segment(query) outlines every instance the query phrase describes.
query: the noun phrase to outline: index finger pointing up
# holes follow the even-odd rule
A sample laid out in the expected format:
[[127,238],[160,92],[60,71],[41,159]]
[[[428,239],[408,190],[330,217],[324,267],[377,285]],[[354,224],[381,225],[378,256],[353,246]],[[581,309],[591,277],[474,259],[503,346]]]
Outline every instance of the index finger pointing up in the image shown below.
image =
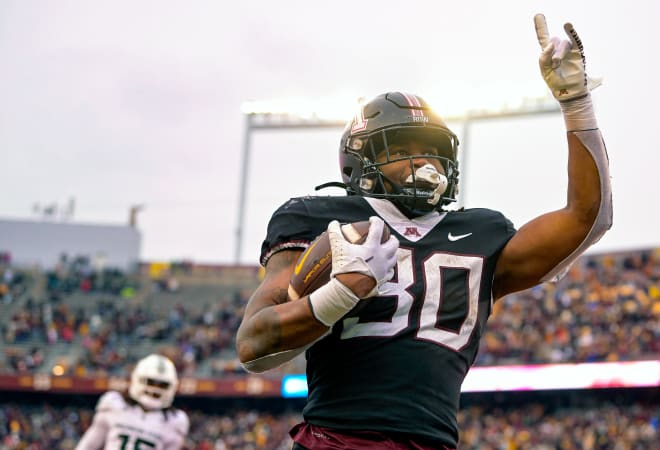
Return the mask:
[[540,45],[542,49],[545,49],[549,42],[549,34],[546,22],[545,16],[542,14],[537,14],[534,16],[534,20],[537,37]]

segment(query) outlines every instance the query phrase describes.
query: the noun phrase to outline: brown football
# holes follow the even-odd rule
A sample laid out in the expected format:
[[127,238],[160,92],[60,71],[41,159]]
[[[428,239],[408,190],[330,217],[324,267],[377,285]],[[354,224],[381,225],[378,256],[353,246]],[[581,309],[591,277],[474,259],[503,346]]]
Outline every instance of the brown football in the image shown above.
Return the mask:
[[[288,291],[289,296],[293,301],[311,293],[329,281],[332,268],[332,254],[327,230],[319,235],[299,257],[290,280]],[[360,221],[342,225],[341,229],[346,239],[355,244],[362,244],[368,235],[370,221]],[[386,242],[390,236],[390,228],[385,224],[381,242]]]

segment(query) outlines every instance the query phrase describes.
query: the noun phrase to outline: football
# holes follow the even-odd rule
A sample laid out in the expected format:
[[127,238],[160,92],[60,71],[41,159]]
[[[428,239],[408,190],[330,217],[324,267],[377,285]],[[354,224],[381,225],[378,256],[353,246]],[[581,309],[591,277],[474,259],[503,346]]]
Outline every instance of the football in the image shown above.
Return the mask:
[[[328,282],[332,271],[332,255],[328,233],[326,230],[319,235],[299,257],[290,280],[288,291],[289,296],[293,301],[311,293]],[[369,221],[361,221],[341,225],[341,229],[346,239],[353,244],[362,244],[367,237],[370,225]],[[383,229],[381,243],[386,242],[390,236],[390,229],[386,224]]]

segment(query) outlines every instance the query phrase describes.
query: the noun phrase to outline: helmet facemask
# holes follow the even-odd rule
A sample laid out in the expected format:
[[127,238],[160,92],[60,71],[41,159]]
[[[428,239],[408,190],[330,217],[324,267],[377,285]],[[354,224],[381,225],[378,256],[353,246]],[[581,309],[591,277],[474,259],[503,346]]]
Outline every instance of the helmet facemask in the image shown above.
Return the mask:
[[[346,142],[345,153],[355,162],[349,181],[349,193],[392,200],[404,209],[416,214],[423,214],[455,201],[458,181],[458,170],[456,156],[458,141],[455,135],[446,129],[408,126],[383,129],[367,135],[358,135],[349,137]],[[407,155],[394,154],[390,149],[396,144],[404,144],[409,140],[415,140],[429,145],[437,149],[437,154]],[[410,175],[404,180],[394,180],[385,176],[382,170],[382,166],[399,161],[407,161],[410,165]],[[415,161],[424,158],[429,163],[416,167]],[[444,168],[444,175],[431,162],[435,160]]]

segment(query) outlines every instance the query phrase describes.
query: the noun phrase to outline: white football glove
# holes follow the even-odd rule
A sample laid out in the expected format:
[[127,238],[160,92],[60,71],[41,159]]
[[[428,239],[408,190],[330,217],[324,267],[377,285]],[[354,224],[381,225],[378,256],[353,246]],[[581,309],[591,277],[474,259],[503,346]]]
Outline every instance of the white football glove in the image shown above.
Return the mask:
[[384,223],[382,219],[371,216],[369,232],[364,244],[354,244],[348,241],[344,236],[338,221],[332,221],[328,226],[328,232],[332,254],[332,269],[330,281],[309,295],[309,301],[313,314],[318,321],[329,327],[338,321],[360,301],[353,291],[338,280],[336,276],[343,273],[358,273],[372,277],[376,282],[375,286],[364,298],[372,297],[378,294],[383,284],[390,280],[393,276],[399,242],[394,236],[390,236],[389,240],[381,244]]
[[537,37],[542,50],[539,60],[541,73],[553,95],[560,103],[586,96],[592,90],[602,84],[602,79],[589,78],[586,73],[586,62],[582,42],[571,23],[565,23],[564,29],[570,40],[549,36],[548,30],[545,18],[542,14],[537,14],[534,18]]
[[365,298],[377,295],[379,288],[393,277],[396,260],[396,253],[400,243],[394,236],[390,236],[389,240],[381,245],[381,240],[384,227],[384,221],[375,215],[369,218],[370,225],[368,234],[364,244],[354,244],[348,241],[341,230],[340,224],[336,221],[332,221],[328,227],[329,239],[332,252],[332,268],[331,277],[335,278],[337,274],[348,273],[358,273],[369,276],[376,281],[376,286]]

